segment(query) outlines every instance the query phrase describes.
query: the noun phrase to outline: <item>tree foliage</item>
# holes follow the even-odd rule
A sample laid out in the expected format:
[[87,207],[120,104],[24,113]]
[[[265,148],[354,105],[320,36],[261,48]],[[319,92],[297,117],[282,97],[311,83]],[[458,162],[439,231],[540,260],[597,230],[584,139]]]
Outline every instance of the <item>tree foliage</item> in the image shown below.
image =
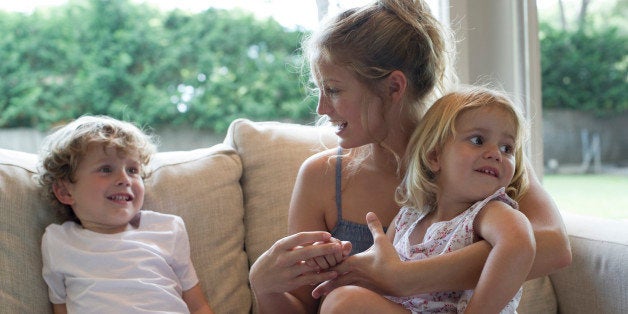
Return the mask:
[[135,4],[128,0],[77,0],[63,6],[29,14],[0,12],[0,75],[0,127],[30,126],[45,129],[55,124],[73,119],[84,114],[104,114],[150,126],[185,125],[222,132],[235,117],[263,119],[302,121],[311,119],[314,103],[307,95],[301,80],[299,47],[303,32],[284,28],[272,19],[257,19],[250,13],[212,9],[194,14],[178,11],[162,12],[143,4]]
[[[610,13],[593,15],[587,10],[589,1],[583,0],[574,28],[566,24],[565,14],[561,9],[561,19],[562,23],[558,24],[550,19],[540,24],[541,55],[543,106],[547,108],[562,108],[589,112],[601,117],[628,111],[628,37],[625,20],[626,5],[618,2]],[[621,19],[616,19],[615,15],[619,15]]]

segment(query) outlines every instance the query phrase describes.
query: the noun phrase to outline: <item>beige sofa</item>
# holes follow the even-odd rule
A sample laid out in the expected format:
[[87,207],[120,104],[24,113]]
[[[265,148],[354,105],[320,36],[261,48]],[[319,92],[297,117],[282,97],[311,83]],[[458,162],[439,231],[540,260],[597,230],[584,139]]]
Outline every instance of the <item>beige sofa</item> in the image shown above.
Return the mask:
[[[286,234],[287,209],[294,180],[299,166],[306,157],[323,148],[322,142],[331,147],[335,141],[333,134],[311,127],[272,122],[253,122],[246,120],[233,121],[223,144],[191,151],[157,153],[151,164],[153,175],[146,180],[147,191],[145,209],[178,214],[185,220],[190,237],[193,260],[210,303],[217,313],[248,313],[254,311],[247,277],[249,265],[277,239]],[[573,265],[548,277],[526,283],[526,287],[519,313],[628,313],[628,222],[616,222],[568,215],[565,219],[574,254]],[[32,178],[35,170],[37,155],[0,149],[0,313],[50,313],[46,286],[41,277],[40,239],[45,227],[59,219],[40,198],[38,186]]]

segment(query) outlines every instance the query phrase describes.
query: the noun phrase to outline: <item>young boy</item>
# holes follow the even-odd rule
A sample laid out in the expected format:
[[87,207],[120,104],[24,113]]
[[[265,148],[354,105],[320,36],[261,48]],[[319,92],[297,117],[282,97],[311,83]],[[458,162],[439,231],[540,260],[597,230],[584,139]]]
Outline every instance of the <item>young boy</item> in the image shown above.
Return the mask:
[[144,198],[144,179],[146,175],[146,167],[155,148],[151,138],[132,124],[107,117],[84,116],[61,128],[46,138],[42,149],[39,180],[53,204],[64,209],[71,219],[61,225],[53,224],[47,227],[42,240],[43,276],[49,287],[49,295],[55,313],[127,313],[163,311],[179,313],[213,313],[204,295],[191,260],[188,238],[183,220],[177,216],[142,210]]

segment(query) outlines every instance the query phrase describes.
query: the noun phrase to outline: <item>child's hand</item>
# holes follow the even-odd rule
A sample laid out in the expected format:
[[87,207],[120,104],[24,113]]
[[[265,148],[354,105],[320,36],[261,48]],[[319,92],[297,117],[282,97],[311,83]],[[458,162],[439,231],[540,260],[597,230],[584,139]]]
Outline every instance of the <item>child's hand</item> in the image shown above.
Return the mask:
[[315,257],[306,261],[305,261],[308,266],[317,268],[320,270],[325,270],[330,268],[338,264],[348,257],[351,251],[352,247],[351,243],[348,241],[341,241],[332,237],[328,242],[317,242],[312,245],[316,245],[334,243],[340,247],[335,254],[331,254]]

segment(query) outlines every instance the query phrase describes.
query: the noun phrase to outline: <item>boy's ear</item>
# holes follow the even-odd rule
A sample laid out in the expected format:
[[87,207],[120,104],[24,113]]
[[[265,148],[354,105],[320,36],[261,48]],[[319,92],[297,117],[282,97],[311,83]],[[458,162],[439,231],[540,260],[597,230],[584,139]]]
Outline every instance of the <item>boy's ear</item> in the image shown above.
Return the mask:
[[63,204],[68,205],[72,205],[73,203],[73,198],[67,186],[68,182],[66,181],[60,180],[54,183],[53,184],[53,191],[57,199]]
[[405,91],[407,87],[407,79],[405,75],[402,71],[396,70],[389,74],[387,78],[388,86],[388,90],[389,96],[394,103],[400,102],[404,95]]
[[430,151],[427,156],[428,158],[428,166],[431,172],[435,174],[440,170],[440,165],[439,158],[440,154],[438,150],[434,149],[435,150]]

